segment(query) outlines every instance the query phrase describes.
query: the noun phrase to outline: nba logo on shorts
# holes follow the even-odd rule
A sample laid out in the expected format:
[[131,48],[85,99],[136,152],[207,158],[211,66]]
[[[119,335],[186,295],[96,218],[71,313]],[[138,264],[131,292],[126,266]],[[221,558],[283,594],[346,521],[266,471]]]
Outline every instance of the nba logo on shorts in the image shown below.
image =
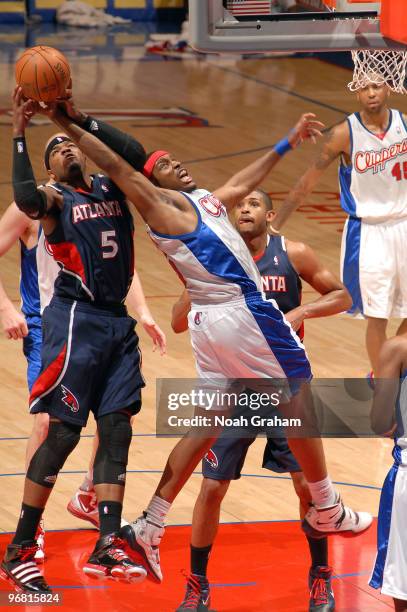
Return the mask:
[[212,449],[210,449],[204,458],[210,465],[213,469],[217,469],[219,465],[217,456],[216,455]]
[[201,323],[201,317],[202,313],[201,312],[197,312],[195,315],[194,320],[195,325],[200,325]]

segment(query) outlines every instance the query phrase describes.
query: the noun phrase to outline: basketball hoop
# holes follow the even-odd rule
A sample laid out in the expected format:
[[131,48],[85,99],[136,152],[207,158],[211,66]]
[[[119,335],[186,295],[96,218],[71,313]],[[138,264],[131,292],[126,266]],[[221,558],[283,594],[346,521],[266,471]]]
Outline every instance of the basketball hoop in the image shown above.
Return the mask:
[[351,91],[356,91],[365,87],[372,83],[379,85],[386,84],[393,92],[403,94],[407,93],[405,86],[407,55],[407,51],[391,50],[353,50],[352,57],[355,66],[353,76],[353,80],[347,85]]

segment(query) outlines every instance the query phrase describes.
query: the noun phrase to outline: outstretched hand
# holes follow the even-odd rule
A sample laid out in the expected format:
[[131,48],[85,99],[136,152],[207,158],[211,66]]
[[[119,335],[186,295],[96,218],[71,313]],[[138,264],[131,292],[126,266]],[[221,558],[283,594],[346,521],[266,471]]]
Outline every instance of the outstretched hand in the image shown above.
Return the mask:
[[294,148],[300,144],[305,140],[310,139],[315,145],[316,143],[317,137],[321,137],[325,125],[316,119],[316,115],[312,113],[304,113],[291,131],[288,137],[291,146]]
[[71,78],[63,95],[55,100],[56,101],[42,104],[38,111],[47,116],[56,123],[59,117],[66,116],[73,120],[76,124],[82,125],[87,116],[87,115],[81,112],[76,106],[72,96],[72,81]]
[[12,102],[13,118],[12,116],[13,130],[13,137],[24,136],[26,128],[31,118],[38,110],[38,102],[24,97],[22,88],[20,86],[16,86],[13,93]]
[[79,125],[82,125],[87,116],[87,115],[83,113],[77,108],[73,98],[72,85],[72,79],[70,79],[65,91],[64,95],[56,100],[59,110],[63,111],[66,115]]
[[165,334],[161,329],[155,322],[151,316],[147,315],[142,315],[139,320],[145,330],[152,340],[153,342],[153,352],[158,348],[162,357],[166,352],[166,338]]

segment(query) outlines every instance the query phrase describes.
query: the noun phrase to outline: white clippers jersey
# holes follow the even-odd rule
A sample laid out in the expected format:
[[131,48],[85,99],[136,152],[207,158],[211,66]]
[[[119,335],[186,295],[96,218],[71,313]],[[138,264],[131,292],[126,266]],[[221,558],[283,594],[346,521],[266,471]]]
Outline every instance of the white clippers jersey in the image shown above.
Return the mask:
[[391,110],[389,125],[387,130],[382,138],[369,131],[363,124],[359,113],[354,113],[347,118],[350,130],[351,140],[351,166],[345,166],[342,162],[339,171],[339,176],[341,191],[341,204],[346,213],[354,217],[358,217],[369,223],[379,223],[398,219],[407,218],[407,127],[400,112],[396,110]]
[[50,245],[46,242],[44,233],[41,228],[39,235],[36,255],[38,276],[38,284],[40,300],[41,314],[46,306],[49,304],[53,296],[54,290],[54,282],[60,270],[60,267],[54,259],[50,249]]
[[53,257],[45,238],[41,225],[38,234],[38,240],[37,245],[29,249],[21,241],[21,267],[20,290],[22,301],[22,312],[27,316],[41,316],[44,309],[49,303],[53,295],[54,287],[54,283],[60,269]]
[[261,291],[261,280],[259,272],[242,238],[229,221],[225,207],[208,190],[198,189],[184,196],[190,200],[198,214],[198,226],[194,232],[173,237],[150,231],[150,235],[186,282],[186,286],[193,304],[204,305],[221,303],[242,297],[247,294]]

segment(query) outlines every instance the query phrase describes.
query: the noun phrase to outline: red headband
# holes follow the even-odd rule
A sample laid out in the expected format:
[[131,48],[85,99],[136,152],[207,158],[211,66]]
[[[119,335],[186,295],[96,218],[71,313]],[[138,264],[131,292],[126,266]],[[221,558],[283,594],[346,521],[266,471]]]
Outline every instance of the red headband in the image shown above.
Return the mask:
[[144,166],[143,171],[144,176],[148,178],[150,178],[153,172],[154,167],[157,161],[162,157],[170,154],[166,151],[162,150],[158,150],[151,154]]

